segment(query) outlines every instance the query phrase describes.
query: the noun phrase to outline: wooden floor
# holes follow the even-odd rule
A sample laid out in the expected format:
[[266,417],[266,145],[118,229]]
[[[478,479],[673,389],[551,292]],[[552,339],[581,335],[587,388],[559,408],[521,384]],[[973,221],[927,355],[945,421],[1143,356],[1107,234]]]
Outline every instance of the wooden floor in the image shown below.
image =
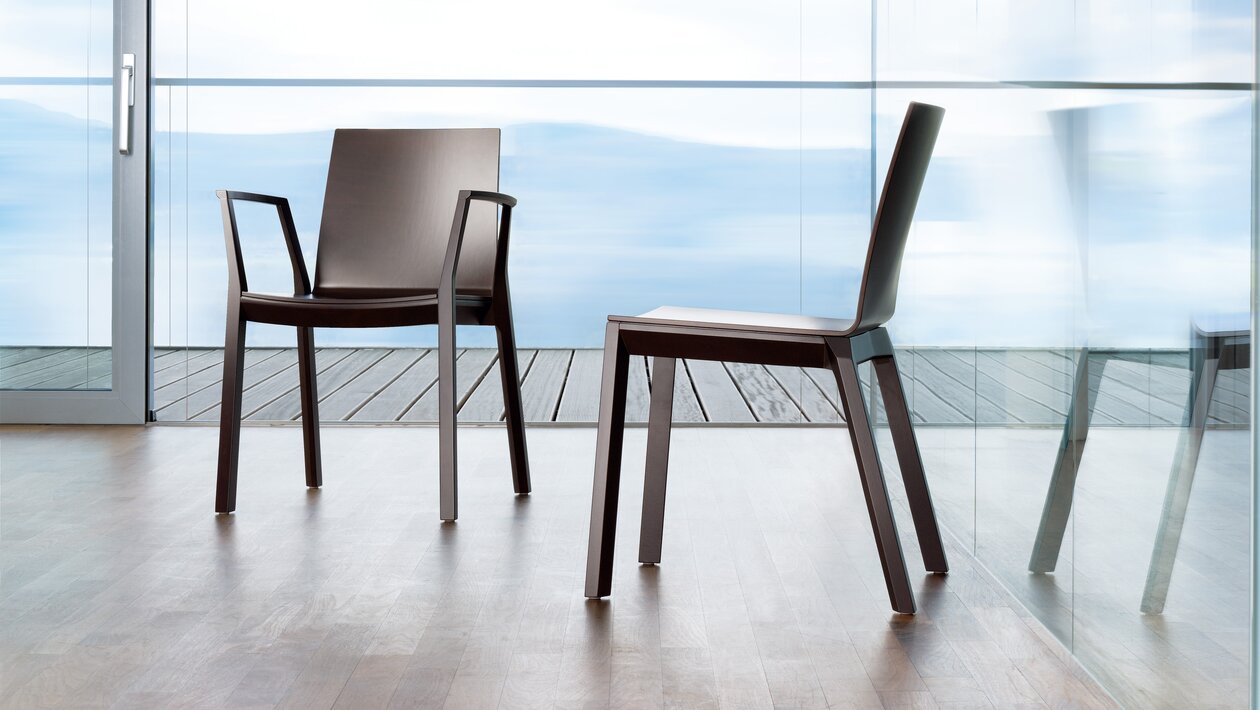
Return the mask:
[[[300,429],[255,427],[243,431],[239,510],[229,517],[211,514],[215,430],[201,427],[0,427],[0,704],[5,707],[190,708],[622,707],[1085,708],[1115,706],[1051,636],[951,542],[949,576],[911,571],[922,612],[912,618],[891,614],[851,453],[834,429],[684,429],[675,433],[662,565],[641,567],[635,561],[644,431],[629,431],[613,597],[590,603],[581,596],[594,436],[592,428],[540,428],[529,433],[535,495],[516,499],[511,493],[504,429],[474,426],[461,431],[461,520],[439,524],[436,489],[437,431],[430,429],[333,427],[324,432],[324,490],[302,488]],[[953,454],[937,433],[924,447],[930,471]],[[917,561],[917,543],[902,527],[907,559]]]
[[[1061,426],[1066,414],[1074,354],[1066,350],[999,350],[911,348],[898,351],[915,422],[928,425],[997,424]],[[834,380],[824,371],[685,360],[683,375],[676,379],[675,421],[687,423],[837,423],[842,421]],[[435,422],[437,353],[425,349],[329,348],[318,351],[320,414],[324,421],[376,422]],[[1187,354],[1175,351],[1131,351],[1107,361],[1093,424],[1100,426],[1157,426],[1181,423],[1188,385]],[[595,422],[602,352],[598,350],[541,349],[520,351],[525,418],[530,422]],[[154,353],[154,409],[158,421],[215,421],[219,415],[222,351],[218,349],[161,350]],[[0,348],[0,388],[108,387],[110,353],[100,349]],[[295,349],[249,349],[246,355],[244,414],[252,421],[287,421],[299,417]],[[457,363],[461,421],[499,421],[504,417],[496,352],[489,349],[462,350]],[[1247,426],[1248,410],[1248,371],[1222,371],[1210,415],[1214,426]],[[645,358],[632,359],[627,420],[645,422],[650,368]],[[883,417],[877,397],[876,418]]]

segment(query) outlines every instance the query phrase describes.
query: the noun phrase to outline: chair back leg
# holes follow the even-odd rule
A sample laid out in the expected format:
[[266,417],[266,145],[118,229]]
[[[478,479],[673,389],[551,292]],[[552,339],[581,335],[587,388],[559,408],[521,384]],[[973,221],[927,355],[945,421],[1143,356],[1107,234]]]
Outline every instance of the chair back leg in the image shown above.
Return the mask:
[[585,586],[585,596],[593,599],[610,595],[624,431],[629,355],[620,337],[618,324],[611,322],[607,326],[601,387],[600,404]]
[[508,441],[509,445],[514,491],[518,496],[531,493],[531,484],[527,452],[520,386],[520,377],[514,333],[510,310],[505,308],[496,315],[496,329]]
[[1185,425],[1181,431],[1162,509],[1140,609],[1143,614],[1159,614],[1163,612],[1193,483],[1220,361],[1215,357],[1205,357],[1205,347],[1196,347],[1192,352],[1192,376]]
[[948,573],[948,566],[920,453],[895,356],[876,358],[872,363],[879,383],[894,444],[925,567],[929,572]]
[[302,427],[303,432],[306,484],[308,488],[318,488],[322,486],[322,469],[319,432],[317,373],[313,333],[314,329],[309,327],[297,327],[297,333]]
[[661,558],[669,451],[672,423],[672,408],[675,385],[676,359],[667,357],[653,357],[645,474],[639,550],[639,562],[646,564],[659,563]]
[[898,613],[913,614],[916,609],[902,550],[867,408],[863,396],[851,346],[847,338],[827,338],[829,364],[836,378],[878,551],[892,607]]
[[439,495],[440,519],[447,522],[456,521],[458,514],[457,459],[456,340],[454,313],[440,315],[438,340],[439,374],[437,383],[439,404]]
[[215,509],[217,513],[229,513],[235,510],[238,470],[246,321],[241,318],[239,303],[229,302],[227,318],[223,370],[218,464]]

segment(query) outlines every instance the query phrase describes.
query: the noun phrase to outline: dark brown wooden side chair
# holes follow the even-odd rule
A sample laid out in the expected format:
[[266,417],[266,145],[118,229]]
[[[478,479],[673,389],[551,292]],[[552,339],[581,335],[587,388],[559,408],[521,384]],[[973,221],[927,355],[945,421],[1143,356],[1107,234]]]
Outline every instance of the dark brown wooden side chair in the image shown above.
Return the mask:
[[[494,129],[386,130],[336,130],[326,188],[313,288],[308,277],[289,204],[286,198],[219,190],[229,268],[229,279],[216,511],[225,514],[236,508],[244,348],[247,321],[296,326],[307,487],[322,486],[313,328],[438,325],[439,362],[440,517],[448,522],[457,518],[456,385],[456,325],[494,326],[497,334],[514,489],[517,495],[531,492],[507,272],[511,211],[518,201],[498,190],[500,130]],[[293,296],[249,292],[233,206],[237,200],[275,205],[293,269]]]
[[846,320],[791,315],[664,307],[640,316],[610,316],[606,333],[585,592],[588,599],[610,595],[624,427],[629,355],[653,356],[639,562],[652,564],[660,562],[676,359],[683,358],[825,368],[835,373],[892,606],[899,613],[915,613],[915,603],[877,450],[875,436],[859,383],[857,366],[870,360],[878,378],[926,569],[943,574],[948,568],[891,341],[883,324],[893,316],[901,261],[912,218],[944,113],[939,107],[912,102],[907,112],[888,172],[870,240],[855,318]]

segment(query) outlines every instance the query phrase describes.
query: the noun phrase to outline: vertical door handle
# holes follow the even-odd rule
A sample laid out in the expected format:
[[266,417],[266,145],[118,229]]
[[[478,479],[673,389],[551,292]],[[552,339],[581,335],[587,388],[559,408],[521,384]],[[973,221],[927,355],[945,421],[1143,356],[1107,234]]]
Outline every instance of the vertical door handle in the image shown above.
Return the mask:
[[119,81],[117,122],[118,126],[118,150],[120,154],[127,155],[131,153],[132,109],[134,105],[135,92],[134,88],[135,78],[135,54],[131,53],[123,54],[118,76]]

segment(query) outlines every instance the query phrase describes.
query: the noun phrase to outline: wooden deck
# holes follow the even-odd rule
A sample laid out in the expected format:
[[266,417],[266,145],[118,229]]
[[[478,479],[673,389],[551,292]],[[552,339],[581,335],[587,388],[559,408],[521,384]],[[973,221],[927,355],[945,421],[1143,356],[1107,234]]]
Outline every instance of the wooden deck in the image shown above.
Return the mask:
[[[913,348],[898,351],[916,423],[928,425],[1012,425],[1061,426],[1066,414],[1074,353],[1066,350],[1010,350]],[[676,382],[675,421],[686,423],[728,423],[837,424],[842,422],[835,384],[827,371],[686,360]],[[327,348],[318,350],[320,413],[324,421],[379,423],[436,421],[436,352],[428,349]],[[1189,380],[1184,351],[1135,351],[1110,354],[1097,401],[1094,426],[1169,426],[1181,422]],[[596,422],[602,351],[591,349],[520,350],[525,415],[528,422],[589,423]],[[159,349],[154,360],[154,408],[158,421],[215,421],[219,415],[222,349]],[[83,348],[0,348],[0,389],[109,387],[109,350]],[[294,421],[299,415],[295,349],[251,348],[246,353],[244,412],[248,421]],[[461,350],[457,364],[461,421],[490,422],[503,420],[498,358],[492,349]],[[1248,371],[1221,372],[1211,412],[1213,426],[1247,426],[1248,410]],[[632,359],[627,420],[646,421],[650,374],[649,362],[641,357]],[[877,400],[876,419],[883,417]]]

